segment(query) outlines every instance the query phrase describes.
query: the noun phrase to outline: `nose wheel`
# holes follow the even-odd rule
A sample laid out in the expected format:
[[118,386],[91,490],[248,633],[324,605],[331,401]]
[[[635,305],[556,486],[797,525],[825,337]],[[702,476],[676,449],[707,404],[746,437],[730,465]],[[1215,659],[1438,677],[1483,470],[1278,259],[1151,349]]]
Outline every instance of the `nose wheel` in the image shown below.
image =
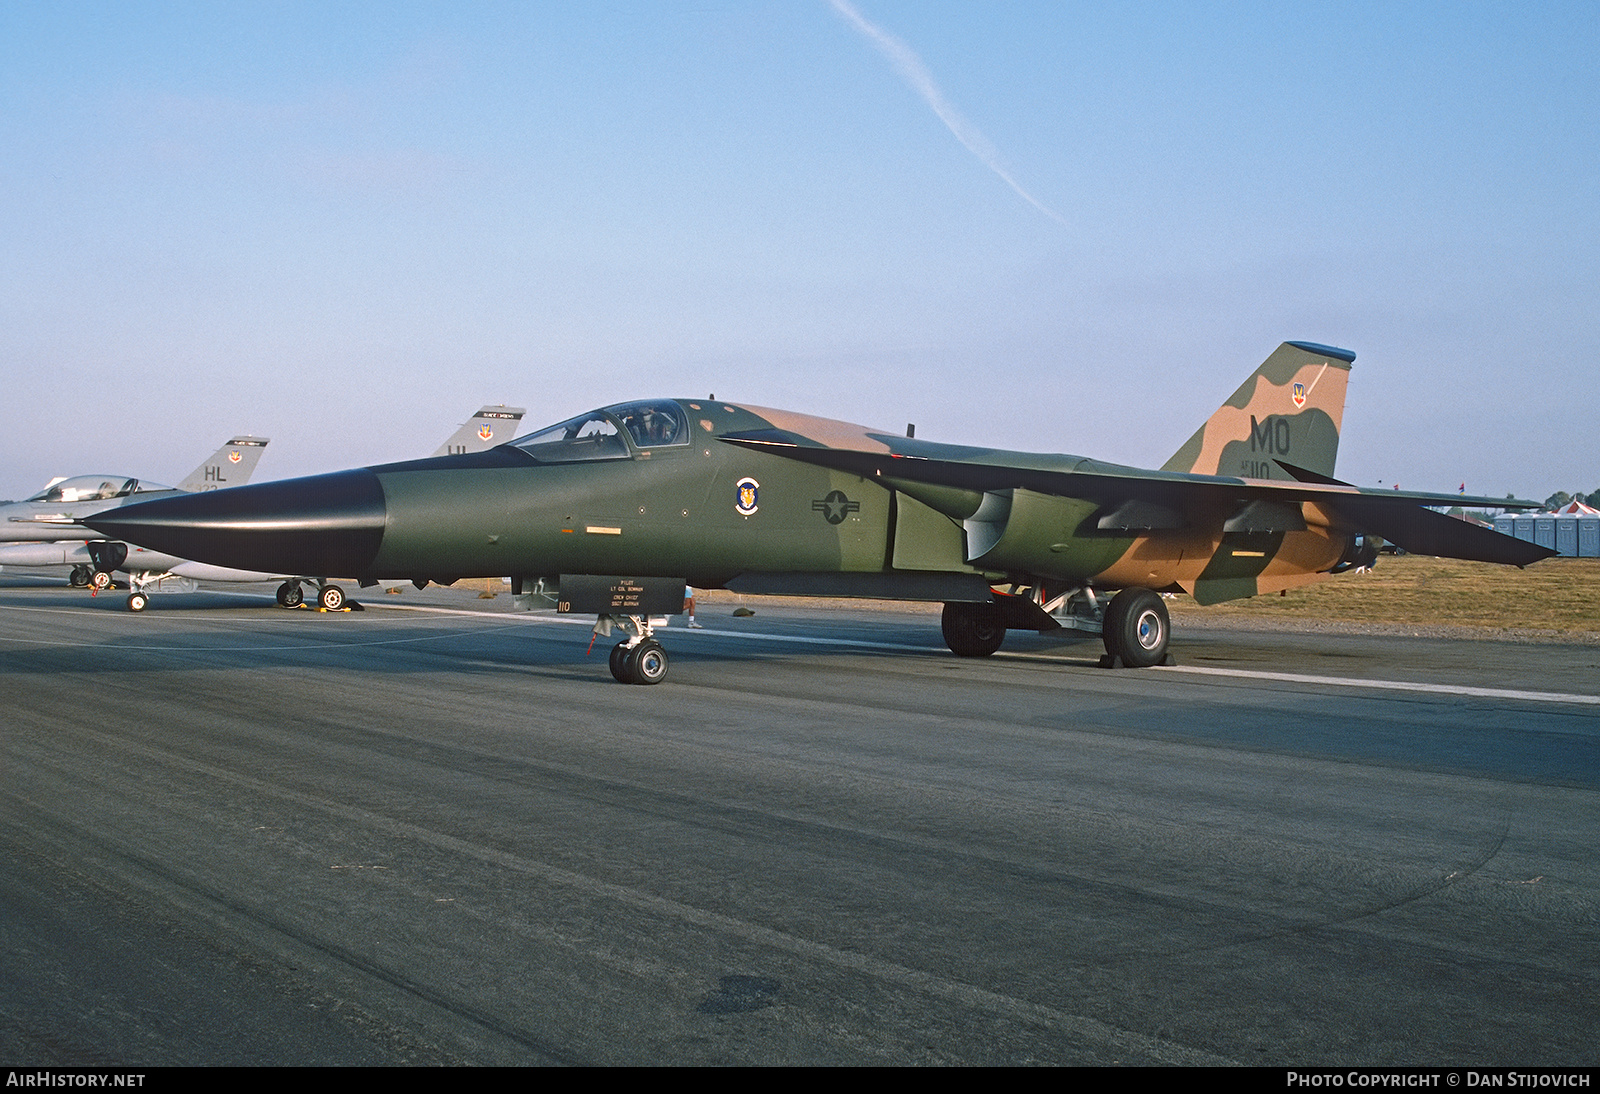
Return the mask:
[[608,659],[608,666],[614,679],[621,683],[646,685],[660,683],[668,674],[669,658],[661,644],[653,638],[654,626],[665,624],[667,618],[633,615],[602,615],[597,618],[591,642],[619,631],[627,637],[612,647]]
[[609,667],[612,675],[619,683],[636,684],[656,684],[665,679],[668,671],[669,659],[663,647],[653,639],[645,639],[630,647],[625,641],[613,647],[609,657]]

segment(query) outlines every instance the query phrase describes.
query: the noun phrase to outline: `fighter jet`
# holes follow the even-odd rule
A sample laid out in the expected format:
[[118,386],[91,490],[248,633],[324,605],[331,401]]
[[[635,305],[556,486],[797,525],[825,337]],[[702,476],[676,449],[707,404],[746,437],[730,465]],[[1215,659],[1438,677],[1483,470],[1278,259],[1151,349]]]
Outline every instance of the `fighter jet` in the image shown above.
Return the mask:
[[71,566],[70,584],[81,588],[90,584],[97,572],[87,542],[89,530],[81,524],[79,518],[130,503],[181,492],[194,493],[220,489],[248,482],[269,440],[244,434],[231,439],[174,488],[121,475],[85,475],[54,480],[35,496],[0,508],[0,565],[41,566]]
[[[130,611],[141,611],[148,606],[148,593],[156,589],[192,591],[199,581],[222,583],[250,583],[281,581],[275,597],[280,606],[294,608],[305,602],[304,584],[315,586],[317,603],[325,610],[339,610],[347,605],[343,588],[324,576],[307,576],[301,573],[263,572],[214,565],[118,541],[101,541],[85,545],[97,575],[118,571],[127,574],[131,591],[126,602]],[[525,408],[500,405],[484,405],[434,452],[434,456],[482,451],[513,436],[517,425],[525,414]]]
[[596,635],[622,632],[609,664],[619,682],[657,683],[667,675],[668,657],[653,632],[682,607],[684,585],[771,594],[854,596],[943,602],[942,634],[953,653],[991,655],[1011,628],[1044,631],[1067,626],[1102,633],[1106,666],[1149,666],[1167,661],[1171,623],[1160,593],[1186,591],[1203,605],[1296,587],[1372,561],[1371,533],[1418,553],[1526,565],[1553,552],[1433,511],[1457,503],[1529,509],[1538,503],[1358,488],[1332,477],[1352,352],[1306,341],[1282,344],[1160,470],[1143,470],[1080,457],[955,446],[795,413],[708,399],[654,399],[595,410],[481,453],[397,463],[142,504],[89,519],[106,534],[217,564],[264,570],[355,574],[363,584],[399,577],[447,585],[463,577],[509,575],[524,605],[546,597],[562,611],[597,615]]

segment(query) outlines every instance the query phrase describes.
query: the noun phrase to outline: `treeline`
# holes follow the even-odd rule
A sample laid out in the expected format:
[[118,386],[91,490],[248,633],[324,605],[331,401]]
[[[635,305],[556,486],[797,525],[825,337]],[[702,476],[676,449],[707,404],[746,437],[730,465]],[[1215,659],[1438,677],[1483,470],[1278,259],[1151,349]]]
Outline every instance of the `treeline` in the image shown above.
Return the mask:
[[1564,507],[1575,501],[1581,502],[1596,508],[1600,508],[1600,488],[1588,494],[1577,493],[1573,495],[1563,491],[1559,491],[1545,500],[1544,505],[1547,510],[1552,510]]

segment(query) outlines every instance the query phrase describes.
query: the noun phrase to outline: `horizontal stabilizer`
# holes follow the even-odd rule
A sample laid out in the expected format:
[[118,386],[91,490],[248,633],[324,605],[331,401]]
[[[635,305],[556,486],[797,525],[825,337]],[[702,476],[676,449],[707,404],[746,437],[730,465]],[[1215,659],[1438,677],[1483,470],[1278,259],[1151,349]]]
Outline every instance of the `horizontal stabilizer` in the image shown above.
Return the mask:
[[1524,566],[1557,555],[1555,550],[1509,536],[1488,528],[1416,505],[1396,504],[1391,498],[1358,496],[1338,498],[1332,505],[1339,515],[1364,531],[1372,533],[1410,553],[1467,560]]

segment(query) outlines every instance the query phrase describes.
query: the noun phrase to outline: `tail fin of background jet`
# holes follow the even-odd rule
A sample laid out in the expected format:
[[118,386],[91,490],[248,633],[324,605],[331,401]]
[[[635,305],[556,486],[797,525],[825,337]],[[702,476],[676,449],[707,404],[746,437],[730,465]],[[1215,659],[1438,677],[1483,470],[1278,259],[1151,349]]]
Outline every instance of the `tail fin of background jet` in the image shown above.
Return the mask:
[[245,484],[249,480],[270,439],[244,435],[233,438],[198,467],[177,486],[184,491],[204,491]]
[[1261,479],[1294,479],[1274,461],[1278,459],[1324,475],[1333,475],[1349,371],[1356,354],[1350,351],[1306,342],[1284,342],[1160,470]]
[[439,448],[432,455],[436,457],[480,451],[514,438],[519,423],[525,413],[525,409],[500,405],[483,407]]

